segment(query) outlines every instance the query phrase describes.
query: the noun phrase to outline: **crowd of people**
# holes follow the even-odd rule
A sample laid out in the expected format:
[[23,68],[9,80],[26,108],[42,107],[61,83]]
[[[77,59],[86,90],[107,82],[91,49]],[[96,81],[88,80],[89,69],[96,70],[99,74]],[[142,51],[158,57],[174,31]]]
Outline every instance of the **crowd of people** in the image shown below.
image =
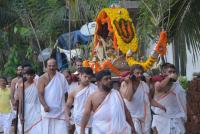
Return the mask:
[[40,76],[36,75],[34,69],[29,65],[24,66],[20,65],[16,68],[16,77],[12,80],[9,86],[6,78],[1,76],[0,79],[0,126],[2,126],[4,134],[10,134],[11,125],[14,118],[19,120],[16,126],[16,129],[19,134],[27,133],[25,134],[152,134],[184,134],[186,130],[184,126],[187,118],[186,109],[186,96],[185,92],[177,80],[178,76],[174,64],[166,63],[161,66],[161,71],[159,75],[144,78],[143,72],[144,73],[142,66],[136,64],[130,67],[130,70],[121,79],[119,89],[114,89],[110,70],[103,70],[95,74],[90,67],[82,67],[82,63],[81,60],[77,60],[75,74],[66,69],[59,71],[57,70],[56,59],[50,58],[47,62],[47,67],[45,73]]

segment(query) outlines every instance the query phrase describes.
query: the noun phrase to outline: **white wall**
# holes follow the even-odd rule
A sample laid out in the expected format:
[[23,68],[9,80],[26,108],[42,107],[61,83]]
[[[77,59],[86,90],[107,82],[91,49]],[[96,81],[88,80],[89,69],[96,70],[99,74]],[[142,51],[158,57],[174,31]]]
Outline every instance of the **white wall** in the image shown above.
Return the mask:
[[195,72],[200,72],[200,58],[198,55],[199,58],[197,62],[195,63],[197,64],[192,63],[192,55],[189,51],[188,49],[187,51],[187,63],[186,67],[187,71],[186,69],[186,75],[188,79],[188,80],[192,80],[193,74]]

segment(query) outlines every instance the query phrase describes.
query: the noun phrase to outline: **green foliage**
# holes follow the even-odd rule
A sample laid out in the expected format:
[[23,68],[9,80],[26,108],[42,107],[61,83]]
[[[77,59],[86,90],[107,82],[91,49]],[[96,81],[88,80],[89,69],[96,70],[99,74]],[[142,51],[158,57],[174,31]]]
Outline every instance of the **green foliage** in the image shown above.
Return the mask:
[[66,6],[66,0],[1,0],[0,5],[0,28],[4,30],[5,35],[0,35],[0,62],[1,74],[10,75],[14,75],[15,71],[15,65],[20,62],[21,63],[25,62],[28,60],[37,70],[41,67],[39,62],[37,60],[37,56],[40,52],[39,46],[42,49],[48,47],[54,43],[60,34],[64,33],[69,31],[69,8],[71,12],[70,18],[71,20],[71,25],[70,29],[71,31],[79,29],[84,24],[90,21],[94,21],[97,14],[102,8],[108,6],[112,0],[70,0],[70,6]]
[[14,33],[19,33],[22,38],[23,38],[27,37],[29,32],[30,32],[28,28],[18,25],[17,24],[14,28]]
[[63,0],[60,1],[56,0],[47,0],[49,1],[43,0],[13,0],[16,2],[13,2],[13,6],[16,12],[20,17],[20,19],[23,25],[24,26],[30,29],[28,33],[28,34],[30,38],[34,38],[34,30],[33,32],[32,25],[34,29],[36,33],[36,34],[40,41],[43,41],[49,39],[49,37],[53,37],[53,39],[56,39],[59,33],[62,32],[63,32],[63,26],[64,28],[63,20],[66,15],[65,4]]
[[26,58],[28,58],[30,61],[31,56],[32,58],[33,51],[32,47],[29,46],[27,49]]
[[14,22],[17,18],[17,17],[12,10],[4,7],[3,6],[2,8],[0,4],[0,28],[4,28],[12,24],[13,22],[14,24]]
[[182,87],[186,90],[188,89],[189,83],[186,76],[180,76],[178,79]]
[[37,58],[35,58],[35,53],[32,47],[30,46],[29,45],[26,51],[26,56],[25,56],[30,63],[32,63],[32,65],[35,70],[40,72],[41,70],[39,65],[37,61]]
[[8,76],[14,76],[16,71],[16,67],[19,63],[18,52],[17,51],[17,47],[15,44],[10,50],[10,54],[6,63],[4,66],[3,75]]
[[102,8],[107,7],[110,3],[109,1],[101,0],[67,0],[68,6],[69,8],[70,6],[70,10],[73,11],[70,16],[72,19],[79,20],[85,23],[86,22],[90,21],[94,21],[94,20],[96,17],[98,13]]

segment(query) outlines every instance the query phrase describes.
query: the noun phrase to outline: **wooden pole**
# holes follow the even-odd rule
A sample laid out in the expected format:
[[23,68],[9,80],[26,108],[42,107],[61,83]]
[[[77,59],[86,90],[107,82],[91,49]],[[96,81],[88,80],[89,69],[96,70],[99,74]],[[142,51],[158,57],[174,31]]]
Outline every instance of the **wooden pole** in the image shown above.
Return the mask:
[[69,11],[68,14],[68,34],[69,34],[68,38],[68,42],[70,54],[70,61],[68,61],[69,63],[69,67],[71,67],[71,13],[70,4],[70,0],[68,1],[66,1],[66,9],[67,7]]
[[14,134],[17,134],[18,126],[18,120],[19,106],[19,100],[17,100],[16,103],[16,119],[14,131]]
[[22,115],[23,119],[22,126],[22,134],[24,134],[24,128],[25,114],[25,94],[24,90],[25,90],[24,84],[25,80],[24,82],[24,77],[22,77],[22,84],[23,82],[22,89],[23,90],[22,94],[23,92],[22,97]]

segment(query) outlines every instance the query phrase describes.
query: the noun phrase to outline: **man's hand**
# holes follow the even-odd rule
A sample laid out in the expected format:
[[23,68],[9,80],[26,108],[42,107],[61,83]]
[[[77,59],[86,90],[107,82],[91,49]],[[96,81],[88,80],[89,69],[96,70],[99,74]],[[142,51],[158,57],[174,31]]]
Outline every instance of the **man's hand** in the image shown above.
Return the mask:
[[132,134],[136,134],[135,127],[133,127],[135,126],[131,127],[131,132]]
[[49,106],[45,105],[47,106],[44,106],[44,110],[45,112],[49,112],[50,110]]
[[21,123],[24,123],[25,120],[24,119],[21,113],[19,116]]
[[85,132],[81,132],[81,134],[85,134]]
[[67,124],[68,122],[71,126],[72,124],[72,118],[67,115],[66,118]]
[[166,112],[167,111],[165,107],[166,106],[161,106],[161,108],[159,108]]

